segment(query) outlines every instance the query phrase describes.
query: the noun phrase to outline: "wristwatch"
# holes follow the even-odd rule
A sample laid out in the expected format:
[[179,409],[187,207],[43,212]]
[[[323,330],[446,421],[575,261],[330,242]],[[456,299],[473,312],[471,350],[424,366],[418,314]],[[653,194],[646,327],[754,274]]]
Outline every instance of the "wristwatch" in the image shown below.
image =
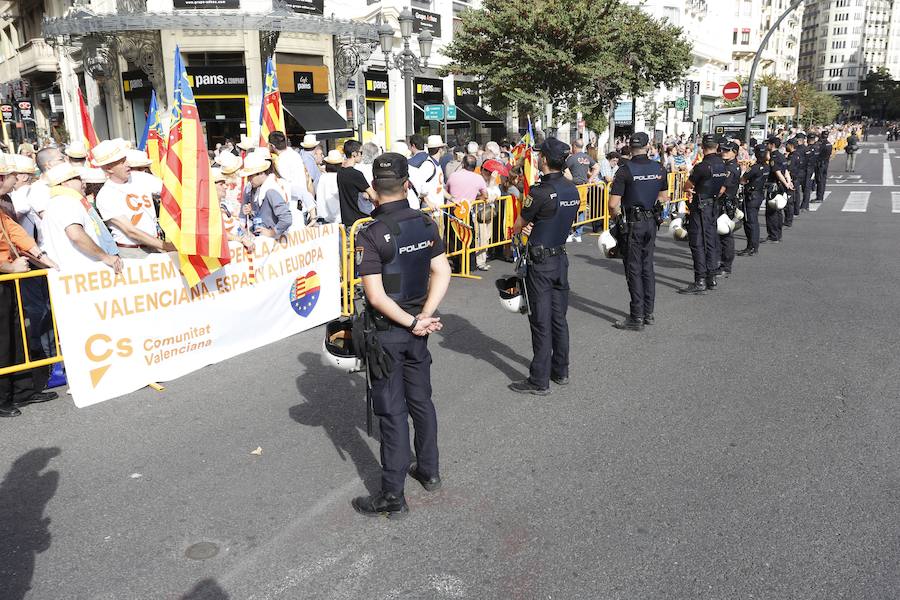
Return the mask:
[[413,332],[417,326],[419,322],[418,318],[414,318],[414,320],[410,326],[406,328],[408,332]]

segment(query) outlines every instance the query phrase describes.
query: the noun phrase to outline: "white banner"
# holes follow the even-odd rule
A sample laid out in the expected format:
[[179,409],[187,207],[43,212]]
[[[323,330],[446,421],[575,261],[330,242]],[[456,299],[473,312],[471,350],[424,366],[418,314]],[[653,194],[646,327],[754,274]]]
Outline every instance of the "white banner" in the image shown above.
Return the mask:
[[231,244],[231,262],[193,288],[188,288],[179,270],[176,254],[156,254],[142,260],[126,260],[121,275],[101,263],[86,271],[63,273],[52,271],[48,277],[70,390],[78,408],[120,396],[155,382],[173,380],[198,369],[290,336],[340,316],[340,234],[335,225],[292,230],[276,241],[258,237],[256,250],[251,258],[238,243]]

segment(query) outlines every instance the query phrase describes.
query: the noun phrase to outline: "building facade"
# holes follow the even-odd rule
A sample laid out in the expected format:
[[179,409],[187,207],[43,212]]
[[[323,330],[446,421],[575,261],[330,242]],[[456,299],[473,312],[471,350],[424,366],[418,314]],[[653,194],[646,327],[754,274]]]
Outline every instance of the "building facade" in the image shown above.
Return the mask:
[[801,48],[798,74],[800,79],[813,83],[818,90],[835,95],[842,101],[844,112],[851,115],[858,111],[857,97],[860,92],[860,83],[868,73],[882,67],[887,68],[895,80],[900,79],[900,0],[806,0],[802,25]]
[[[790,7],[790,0],[733,0],[732,12],[733,16],[732,37],[732,70],[738,75],[745,78],[749,76],[753,60],[764,37],[774,23]],[[762,54],[757,69],[757,76],[766,75],[789,81],[796,81],[798,73],[800,42],[802,28],[803,4],[789,14],[770,38]]]

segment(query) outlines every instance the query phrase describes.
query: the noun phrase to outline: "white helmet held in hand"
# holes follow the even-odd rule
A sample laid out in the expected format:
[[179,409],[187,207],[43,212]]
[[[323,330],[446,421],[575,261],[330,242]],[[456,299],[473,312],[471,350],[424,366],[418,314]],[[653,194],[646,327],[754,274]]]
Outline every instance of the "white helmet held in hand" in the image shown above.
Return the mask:
[[785,208],[787,201],[786,194],[781,193],[774,196],[767,201],[767,206],[771,209],[781,210]]
[[683,227],[684,223],[682,218],[676,218],[671,221],[670,226],[670,232],[672,233],[675,240],[681,241],[685,240],[688,236],[688,231]]
[[612,258],[615,257],[615,250],[617,246],[617,241],[609,230],[604,230],[600,235],[598,241],[598,246],[604,256],[608,258]]
[[744,215],[744,214],[739,207],[735,211],[735,216],[734,220],[735,224],[743,219]]
[[362,371],[362,360],[355,355],[352,340],[352,322],[348,319],[337,319],[326,324],[325,338],[323,342],[323,356],[326,363],[348,373]]
[[717,231],[719,235],[726,235],[732,232],[734,228],[734,223],[728,216],[728,215],[724,213],[718,217],[717,222]]
[[496,284],[499,294],[499,299],[502,306],[508,311],[514,313],[523,314],[527,311],[525,300],[522,291],[522,281],[517,277],[509,277],[507,278],[501,278],[496,280]]

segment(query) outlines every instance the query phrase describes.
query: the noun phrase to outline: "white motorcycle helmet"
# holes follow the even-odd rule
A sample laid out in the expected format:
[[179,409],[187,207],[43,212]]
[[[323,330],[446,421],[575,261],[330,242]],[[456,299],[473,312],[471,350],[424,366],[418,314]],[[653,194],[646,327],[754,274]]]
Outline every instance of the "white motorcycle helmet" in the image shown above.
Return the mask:
[[726,235],[732,232],[734,228],[734,224],[727,214],[723,214],[718,217],[717,222],[717,231],[719,235]]
[[744,214],[738,207],[735,211],[735,216],[734,220],[735,224],[743,219],[744,215]]
[[678,241],[684,241],[688,236],[688,231],[683,227],[684,223],[682,218],[676,218],[671,221],[670,226],[670,231],[673,235],[674,239]]
[[347,373],[351,373],[363,370],[362,360],[355,355],[352,342],[352,325],[350,319],[337,319],[326,324],[325,337],[323,341],[323,355],[326,363]]
[[526,311],[526,303],[521,288],[522,283],[518,277],[501,278],[496,280],[496,286],[498,290],[500,303],[506,310],[512,313],[524,314]]
[[607,258],[611,258],[615,257],[615,250],[617,246],[617,241],[609,230],[604,230],[600,235],[598,241],[598,246],[603,255]]
[[771,209],[782,210],[786,206],[787,200],[785,194],[778,194],[770,198],[767,202],[767,206]]

